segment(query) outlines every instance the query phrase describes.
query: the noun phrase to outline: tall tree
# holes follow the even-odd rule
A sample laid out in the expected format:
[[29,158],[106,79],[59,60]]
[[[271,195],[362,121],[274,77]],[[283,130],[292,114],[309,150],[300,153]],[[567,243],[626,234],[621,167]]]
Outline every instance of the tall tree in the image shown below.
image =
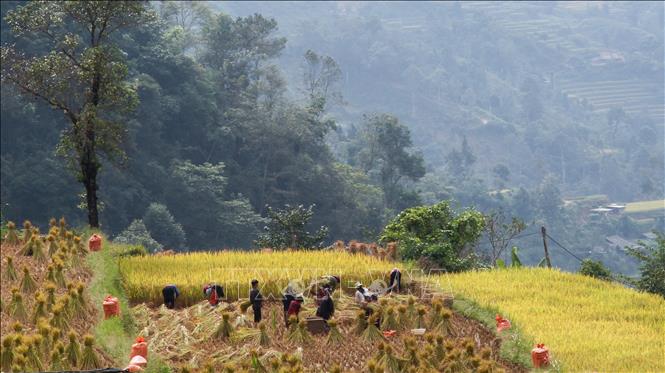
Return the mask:
[[188,241],[190,246],[198,248],[217,248],[221,245],[233,247],[247,247],[251,242],[251,238],[258,233],[259,226],[263,221],[259,215],[254,212],[248,200],[241,195],[235,195],[226,191],[227,185],[227,178],[223,175],[224,169],[224,163],[213,164],[205,163],[197,165],[188,161],[174,160],[171,166],[170,178],[174,181],[168,188],[166,194],[166,202],[174,211],[174,218],[181,222],[183,227],[188,233]]
[[282,209],[274,209],[268,207],[269,222],[264,228],[264,233],[260,235],[256,242],[258,246],[279,249],[293,248],[296,249],[304,249],[319,248],[323,246],[323,241],[328,234],[328,227],[322,226],[315,232],[310,233],[307,229],[313,214],[313,204],[306,208],[302,205],[294,206],[287,205]]
[[473,173],[472,166],[476,161],[476,157],[473,153],[468,143],[466,136],[464,135],[460,150],[454,149],[447,154],[446,161],[447,167],[453,178],[460,180],[465,180]]
[[342,72],[337,63],[332,57],[320,55],[309,49],[304,56],[305,61],[304,76],[305,91],[309,97],[310,105],[315,106],[320,106],[322,110],[330,100],[341,102],[342,98],[341,93],[337,87],[342,76]]
[[200,53],[201,39],[200,31],[203,27],[211,22],[214,17],[213,13],[205,1],[165,1],[163,0],[159,2],[158,11],[161,19],[162,19],[172,26],[167,32],[165,36],[178,41],[179,50],[183,53],[193,51],[195,55]]
[[424,159],[421,154],[411,151],[412,143],[409,130],[404,124],[400,123],[397,117],[387,114],[367,116],[362,131],[362,140],[365,144],[358,155],[360,167],[367,173],[371,175],[376,173],[384,192],[384,206],[391,208],[399,207],[400,195],[404,192],[400,183],[405,179],[416,181],[425,175]]
[[273,36],[278,27],[275,19],[269,19],[257,14],[251,16],[234,19],[225,14],[220,14],[205,26],[202,33],[204,43],[207,47],[200,60],[207,66],[213,69],[220,89],[218,103],[224,115],[229,116],[232,110],[254,103],[258,97],[257,84],[264,75],[264,62],[278,56],[286,44],[286,38]]
[[172,24],[181,28],[186,32],[190,32],[194,29],[202,26],[210,22],[213,16],[212,12],[205,2],[191,1],[161,1],[159,9],[160,17]]
[[54,109],[62,111],[70,124],[64,132],[58,150],[68,158],[77,171],[79,180],[85,187],[88,222],[91,227],[99,227],[97,191],[99,187],[97,181],[98,173],[101,167],[100,155],[105,155],[112,160],[122,160],[124,153],[121,148],[125,131],[119,117],[122,113],[134,108],[138,102],[135,88],[126,80],[128,73],[123,54],[112,39],[113,34],[149,22],[154,16],[145,2],[131,1],[34,1],[8,12],[6,19],[15,35],[47,44],[49,52],[41,55],[27,55],[11,45],[2,45],[2,83],[10,82],[24,95],[46,102]]
[[611,139],[614,144],[614,142],[619,128],[626,120],[627,115],[624,110],[620,107],[613,107],[608,111],[607,116],[607,124],[610,129],[611,133]]

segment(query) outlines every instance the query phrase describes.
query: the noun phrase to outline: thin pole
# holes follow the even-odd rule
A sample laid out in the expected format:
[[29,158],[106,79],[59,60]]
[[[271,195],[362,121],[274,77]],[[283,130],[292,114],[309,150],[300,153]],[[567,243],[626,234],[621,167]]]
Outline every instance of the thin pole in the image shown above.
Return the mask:
[[548,268],[551,268],[551,263],[548,251],[547,242],[547,236],[546,229],[543,225],[541,228],[542,238],[543,236],[543,241],[545,256],[546,261]]

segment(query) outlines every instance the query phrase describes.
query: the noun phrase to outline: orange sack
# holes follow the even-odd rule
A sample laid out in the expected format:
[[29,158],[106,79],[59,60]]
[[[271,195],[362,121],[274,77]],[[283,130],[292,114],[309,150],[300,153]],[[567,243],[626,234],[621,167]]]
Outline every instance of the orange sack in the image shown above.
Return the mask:
[[93,234],[89,239],[88,243],[88,247],[90,251],[100,251],[102,248],[102,238],[101,236],[97,234]]
[[119,301],[117,298],[107,294],[103,302],[103,307],[105,318],[106,319],[111,317],[115,317],[120,315],[120,310]]
[[531,352],[532,362],[535,368],[540,368],[545,367],[549,365],[549,351],[544,344],[537,344],[535,348]]
[[133,344],[131,348],[130,359],[134,357],[135,356],[141,356],[146,359],[147,359],[148,353],[148,347],[147,343],[143,337],[137,337],[136,339],[136,343]]
[[509,320],[502,317],[501,315],[497,314],[495,319],[496,321],[496,329],[497,333],[499,333],[504,330],[510,329],[511,325],[510,321]]

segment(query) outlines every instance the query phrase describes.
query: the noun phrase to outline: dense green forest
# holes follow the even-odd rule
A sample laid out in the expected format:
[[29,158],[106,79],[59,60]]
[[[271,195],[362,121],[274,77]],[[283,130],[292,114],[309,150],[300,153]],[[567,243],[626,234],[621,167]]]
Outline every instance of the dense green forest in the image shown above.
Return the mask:
[[[136,109],[123,114],[119,156],[102,154],[99,175],[99,206],[102,229],[123,238],[149,231],[154,247],[201,249],[251,246],[263,229],[271,207],[312,206],[311,230],[328,226],[327,243],[337,239],[375,241],[387,222],[406,207],[456,200],[456,210],[472,206],[485,213],[498,210],[527,222],[514,244],[520,247],[524,263],[535,264],[543,257],[539,226],[546,226],[552,237],[578,257],[600,259],[614,270],[634,274],[635,266],[621,250],[598,250],[612,234],[635,240],[653,229],[665,231],[663,208],[654,216],[604,215],[590,218],[589,209],[604,203],[662,200],[665,193],[663,77],[663,3],[627,3],[512,2],[372,3],[340,2],[152,2],[156,17],[112,36],[127,65],[127,80],[137,91]],[[63,112],[17,94],[16,88],[2,81],[1,191],[3,218],[18,221],[29,218],[42,224],[55,214],[81,224],[85,223],[86,193],[62,148],[67,126]],[[2,41],[29,55],[49,52],[46,39],[14,35],[4,16],[21,2],[2,2]],[[553,247],[553,264],[570,270],[580,267],[576,258]],[[488,252],[487,237],[479,241],[480,252]]]

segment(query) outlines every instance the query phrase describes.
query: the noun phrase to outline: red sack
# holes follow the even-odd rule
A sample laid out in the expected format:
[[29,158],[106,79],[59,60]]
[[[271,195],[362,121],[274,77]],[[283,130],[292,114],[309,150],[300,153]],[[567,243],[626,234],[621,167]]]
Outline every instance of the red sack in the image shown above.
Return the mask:
[[397,332],[394,330],[387,330],[382,332],[383,336],[387,338],[395,336]]
[[101,236],[97,234],[93,234],[89,239],[88,243],[88,247],[90,251],[100,251],[102,247],[102,238]]
[[508,319],[504,319],[501,315],[497,314],[495,319],[496,321],[496,329],[497,333],[499,333],[504,330],[510,329],[511,325],[510,321]]
[[119,300],[115,297],[107,295],[103,302],[103,307],[105,319],[112,317],[119,316],[120,314]]
[[130,359],[134,357],[135,356],[141,356],[147,359],[148,351],[148,346],[143,337],[137,337],[136,339],[136,343],[133,344],[131,348]]
[[537,344],[535,348],[531,352],[532,362],[535,368],[545,367],[549,365],[549,351],[544,344]]

